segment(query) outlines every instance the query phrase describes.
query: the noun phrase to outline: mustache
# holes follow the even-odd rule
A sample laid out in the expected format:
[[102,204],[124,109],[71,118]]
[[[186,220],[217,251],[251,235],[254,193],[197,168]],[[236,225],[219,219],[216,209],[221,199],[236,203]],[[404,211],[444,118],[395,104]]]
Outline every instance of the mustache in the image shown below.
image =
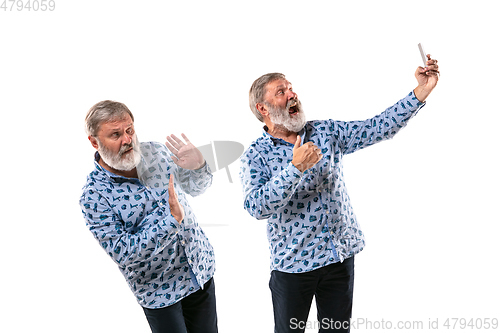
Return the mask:
[[120,157],[130,149],[134,149],[134,143],[132,142],[129,144],[124,144],[120,149],[118,153]]
[[300,109],[300,104],[301,106],[300,100],[296,98],[297,99],[292,99],[287,102],[286,108],[287,112],[291,107],[298,106],[299,111]]

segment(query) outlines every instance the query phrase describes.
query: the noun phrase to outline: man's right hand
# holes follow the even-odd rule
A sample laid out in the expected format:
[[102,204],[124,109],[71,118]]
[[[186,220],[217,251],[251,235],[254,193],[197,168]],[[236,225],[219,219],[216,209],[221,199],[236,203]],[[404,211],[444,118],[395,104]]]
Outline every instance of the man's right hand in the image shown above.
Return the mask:
[[293,150],[293,156],[292,163],[299,171],[303,172],[306,170],[311,168],[321,160],[323,156],[319,148],[312,142],[308,142],[301,146],[301,139],[298,135]]
[[169,196],[169,200],[168,198],[170,209],[171,214],[180,224],[184,218],[184,210],[178,199],[178,197],[174,189],[174,179],[173,174],[170,174],[170,179],[168,188]]

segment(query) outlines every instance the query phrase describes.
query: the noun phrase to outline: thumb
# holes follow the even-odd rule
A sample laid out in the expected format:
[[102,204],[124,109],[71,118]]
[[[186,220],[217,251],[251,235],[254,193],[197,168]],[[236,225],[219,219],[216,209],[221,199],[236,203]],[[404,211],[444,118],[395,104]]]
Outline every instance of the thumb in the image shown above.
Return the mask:
[[295,142],[294,148],[293,148],[294,150],[300,147],[301,145],[301,139],[299,135],[297,135],[297,138]]
[[171,192],[174,192],[175,194],[174,189],[174,177],[172,172],[170,175],[170,176],[168,189],[170,193],[168,194],[171,195],[172,195]]

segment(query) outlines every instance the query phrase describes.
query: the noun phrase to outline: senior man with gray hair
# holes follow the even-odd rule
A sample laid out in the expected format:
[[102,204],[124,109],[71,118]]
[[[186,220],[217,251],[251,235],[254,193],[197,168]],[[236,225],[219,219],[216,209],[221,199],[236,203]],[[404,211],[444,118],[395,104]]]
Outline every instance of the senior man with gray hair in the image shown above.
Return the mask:
[[168,332],[217,332],[217,320],[214,282],[213,277],[215,266],[213,248],[199,225],[185,195],[200,195],[211,185],[212,177],[208,166],[199,150],[183,135],[185,142],[173,135],[167,137],[166,146],[155,142],[139,143],[134,128],[134,116],[124,104],[112,101],[102,101],[93,106],[88,112],[86,118],[86,128],[89,140],[95,149],[95,169],[89,174],[80,202],[86,224],[98,242],[117,265],[124,276],[137,301],[142,307],[153,333]]
[[251,144],[241,158],[240,176],[244,192],[244,208],[256,219],[267,219],[267,233],[271,255],[271,271],[270,286],[274,311],[275,332],[303,332],[308,325],[307,320],[313,297],[316,299],[318,322],[313,327],[319,327],[320,332],[338,331],[349,332],[350,326],[354,279],[354,256],[364,248],[365,241],[353,211],[343,178],[342,159],[345,155],[393,137],[424,104],[427,97],[437,84],[439,74],[437,62],[428,55],[427,68],[420,67],[414,72],[419,85],[405,97],[379,115],[364,121],[345,121],[323,120],[307,121],[300,102],[290,83],[282,73],[265,74],[254,82],[249,92],[250,108],[258,119],[265,123],[263,135]]

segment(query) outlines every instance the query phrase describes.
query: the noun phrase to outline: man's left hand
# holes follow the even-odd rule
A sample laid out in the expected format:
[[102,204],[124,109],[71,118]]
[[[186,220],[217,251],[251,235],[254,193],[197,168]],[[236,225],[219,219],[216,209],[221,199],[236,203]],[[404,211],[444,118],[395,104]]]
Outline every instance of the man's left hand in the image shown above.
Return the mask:
[[167,142],[165,142],[168,149],[172,152],[174,156],[172,156],[174,163],[183,168],[193,170],[201,168],[205,164],[205,160],[203,156],[199,150],[192,144],[184,134],[181,134],[184,139],[187,142],[185,143],[174,135],[172,134],[171,136],[167,136]]
[[418,82],[418,86],[414,91],[415,95],[419,101],[424,102],[425,100],[435,87],[436,86],[440,76],[439,67],[437,64],[437,60],[431,59],[430,55],[427,55],[428,59],[426,63],[426,68],[418,67],[415,73],[415,76]]

